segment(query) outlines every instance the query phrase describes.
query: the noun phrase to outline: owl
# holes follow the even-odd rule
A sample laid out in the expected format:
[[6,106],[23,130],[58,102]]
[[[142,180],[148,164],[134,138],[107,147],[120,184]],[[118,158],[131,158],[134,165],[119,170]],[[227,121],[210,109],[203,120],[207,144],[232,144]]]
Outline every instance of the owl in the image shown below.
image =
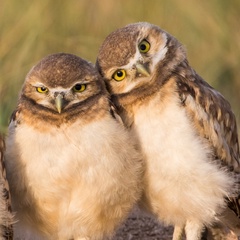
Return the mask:
[[141,201],[141,206],[166,224],[174,225],[175,229],[173,239],[180,239],[184,227],[188,240],[196,240],[201,238],[206,227],[216,224],[224,224],[240,235],[239,195],[240,191],[239,180],[239,148],[236,121],[230,105],[219,92],[214,89],[197,74],[189,64],[184,48],[178,40],[157,26],[149,23],[141,22],[131,24],[117,30],[108,35],[100,48],[96,63],[96,67],[103,77],[112,96],[112,100],[130,133],[138,139],[146,166],[144,177],[144,192]]
[[6,174],[3,156],[4,152],[4,141],[2,136],[0,134],[0,239],[6,239],[10,240],[13,239],[13,232],[12,225],[14,221],[14,218],[11,209],[11,200],[10,196],[8,183],[6,178]]
[[7,174],[12,196],[13,206],[18,221],[15,227],[16,239],[65,239],[105,239],[112,234],[117,226],[122,222],[141,195],[143,172],[143,160],[138,148],[138,143],[130,137],[129,133],[116,114],[114,108],[109,100],[109,95],[100,76],[92,64],[75,55],[64,53],[57,53],[45,57],[31,69],[27,75],[20,94],[16,110],[12,116],[6,140],[6,164]]

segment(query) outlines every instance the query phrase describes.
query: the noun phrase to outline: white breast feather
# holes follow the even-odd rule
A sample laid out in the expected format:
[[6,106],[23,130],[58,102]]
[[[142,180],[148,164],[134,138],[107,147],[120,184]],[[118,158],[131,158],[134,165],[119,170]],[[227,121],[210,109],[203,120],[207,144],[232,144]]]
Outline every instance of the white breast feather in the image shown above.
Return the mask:
[[[117,124],[115,120],[111,119],[110,121],[104,119],[82,127],[79,123],[68,126],[63,126],[59,129],[53,127],[50,134],[41,133],[28,126],[22,124],[16,128],[15,140],[11,132],[7,144],[7,152],[6,157],[10,181],[21,193],[25,187],[32,189],[35,199],[31,199],[31,195],[21,195],[22,199],[15,199],[14,204],[18,210],[20,201],[25,201],[34,202],[40,205],[42,209],[38,209],[37,215],[44,218],[52,230],[56,232],[56,226],[59,230],[57,238],[61,236],[61,239],[70,239],[72,234],[76,237],[92,234],[96,236],[112,231],[118,221],[126,215],[140,194],[139,184],[141,169],[140,156],[129,142],[128,136],[121,126]],[[108,218],[104,218],[104,214],[108,215]],[[102,217],[101,221],[98,220],[100,215]]]
[[145,194],[154,212],[164,221],[169,224],[183,224],[188,220],[204,222],[211,222],[215,216],[216,212],[221,212],[221,207],[225,207],[224,198],[233,187],[232,180],[225,171],[220,169],[210,161],[210,151],[201,139],[195,133],[183,108],[177,104],[177,98],[173,99],[161,108],[158,104],[161,100],[157,97],[150,102],[149,105],[141,107],[135,115],[135,124],[133,129],[137,134],[140,140],[147,162],[147,169],[146,178],[147,186]]

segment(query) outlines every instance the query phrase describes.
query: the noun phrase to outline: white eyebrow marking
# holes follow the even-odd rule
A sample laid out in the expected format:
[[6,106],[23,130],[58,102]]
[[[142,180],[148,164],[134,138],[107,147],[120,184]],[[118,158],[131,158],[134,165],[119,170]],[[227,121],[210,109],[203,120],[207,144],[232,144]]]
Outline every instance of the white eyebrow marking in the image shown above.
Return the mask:
[[[164,58],[168,50],[167,46],[166,48],[167,39],[167,35],[164,33],[162,33],[162,45],[161,43],[159,47],[156,52],[156,53],[152,59],[152,62],[151,67],[153,68],[156,64]],[[123,66],[123,69],[127,69],[132,68],[133,65],[137,63],[135,62],[141,61],[143,59],[142,55],[139,51],[138,48],[138,44],[136,47],[136,52],[133,58],[131,58],[128,64]],[[151,69],[151,70],[152,71],[154,69]]]
[[162,33],[163,44],[160,45],[158,50],[157,51],[156,55],[154,55],[154,57],[152,59],[151,71],[153,70],[152,68],[154,68],[157,63],[163,59],[164,59],[168,50],[167,45],[166,47],[167,39],[167,35],[164,33]]
[[133,58],[131,58],[128,64],[123,66],[124,69],[128,69],[132,68],[132,66],[136,64],[138,61],[142,59],[142,55],[141,54],[138,50],[138,47],[136,47],[136,52]]

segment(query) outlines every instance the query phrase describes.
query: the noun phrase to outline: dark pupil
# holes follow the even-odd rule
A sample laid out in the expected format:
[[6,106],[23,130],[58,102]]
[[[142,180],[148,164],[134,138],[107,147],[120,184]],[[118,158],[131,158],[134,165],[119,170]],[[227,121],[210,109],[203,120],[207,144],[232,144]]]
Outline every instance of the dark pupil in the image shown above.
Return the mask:
[[75,88],[77,91],[81,90],[81,86],[82,85],[78,84],[76,86],[75,84]]
[[46,91],[46,88],[45,87],[41,87],[41,91]]
[[118,77],[122,77],[123,76],[123,72],[122,71],[118,71],[117,74]]
[[140,47],[140,49],[144,51],[145,49],[146,51],[146,45],[145,44],[141,44]]

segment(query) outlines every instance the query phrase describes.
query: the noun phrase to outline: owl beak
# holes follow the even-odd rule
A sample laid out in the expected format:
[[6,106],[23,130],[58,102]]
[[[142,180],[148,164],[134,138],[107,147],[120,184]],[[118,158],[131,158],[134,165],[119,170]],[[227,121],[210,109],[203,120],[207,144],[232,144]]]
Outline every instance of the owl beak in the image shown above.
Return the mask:
[[63,95],[62,94],[58,94],[56,98],[55,99],[55,105],[58,112],[60,114],[62,110],[63,104]]
[[137,72],[137,73],[146,77],[149,77],[150,75],[150,74],[144,65],[140,63],[138,63],[134,66],[136,66]]

